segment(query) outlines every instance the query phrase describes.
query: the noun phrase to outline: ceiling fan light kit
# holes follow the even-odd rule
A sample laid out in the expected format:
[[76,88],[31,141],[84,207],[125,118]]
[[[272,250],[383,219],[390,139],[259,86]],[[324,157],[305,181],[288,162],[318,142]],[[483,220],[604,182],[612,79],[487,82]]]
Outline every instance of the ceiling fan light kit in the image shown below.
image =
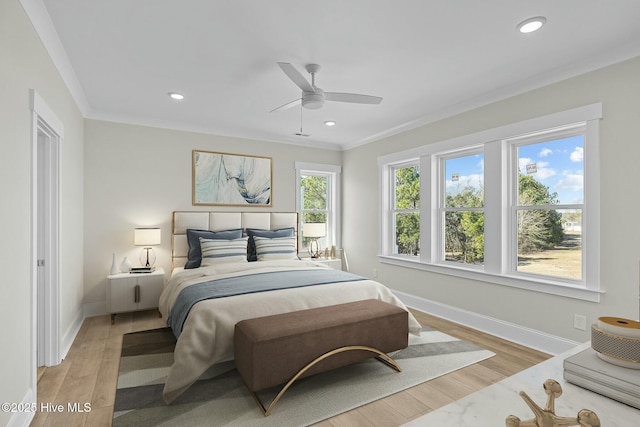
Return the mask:
[[324,105],[325,99],[325,95],[323,90],[318,88],[316,92],[303,92],[302,97],[302,106],[305,108],[314,110],[319,109]]

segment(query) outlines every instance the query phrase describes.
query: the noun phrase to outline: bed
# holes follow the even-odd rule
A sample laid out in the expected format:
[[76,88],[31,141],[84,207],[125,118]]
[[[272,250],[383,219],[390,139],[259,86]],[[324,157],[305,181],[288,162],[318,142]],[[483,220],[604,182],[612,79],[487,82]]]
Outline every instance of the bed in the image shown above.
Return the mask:
[[[345,272],[334,270],[320,263],[297,259],[298,214],[288,212],[193,212],[177,211],[173,213],[172,238],[172,255],[173,269],[160,297],[160,311],[177,336],[173,362],[162,394],[167,403],[171,403],[214,365],[233,359],[233,337],[235,324],[240,320],[367,299],[378,299],[407,309],[390,290],[380,283]],[[409,332],[419,334],[421,326],[409,312]]]

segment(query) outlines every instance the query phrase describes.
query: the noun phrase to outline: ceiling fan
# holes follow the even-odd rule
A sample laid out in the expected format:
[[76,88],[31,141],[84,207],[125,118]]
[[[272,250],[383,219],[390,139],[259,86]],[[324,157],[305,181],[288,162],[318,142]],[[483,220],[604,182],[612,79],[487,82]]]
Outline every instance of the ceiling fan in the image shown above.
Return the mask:
[[333,101],[366,104],[378,104],[382,101],[381,97],[351,93],[331,92],[326,92],[315,85],[315,76],[319,71],[321,66],[317,64],[308,64],[304,67],[311,75],[311,84],[305,78],[292,64],[283,62],[278,62],[278,64],[283,71],[302,91],[301,97],[293,101],[287,103],[271,111],[274,112],[288,109],[301,104],[303,108],[312,109],[320,109],[326,100]]

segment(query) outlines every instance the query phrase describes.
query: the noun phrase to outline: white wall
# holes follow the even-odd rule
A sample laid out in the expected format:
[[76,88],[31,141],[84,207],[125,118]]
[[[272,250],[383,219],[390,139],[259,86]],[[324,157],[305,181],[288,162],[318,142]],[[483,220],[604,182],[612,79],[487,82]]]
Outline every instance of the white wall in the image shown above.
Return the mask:
[[[0,248],[3,276],[0,303],[0,322],[3,326],[3,348],[0,366],[0,402],[21,402],[31,390],[31,351],[31,226],[31,112],[29,98],[29,89],[35,89],[63,123],[65,132],[61,153],[63,167],[61,184],[62,192],[61,208],[62,212],[61,298],[64,303],[61,318],[61,333],[71,337],[80,318],[83,293],[82,275],[83,267],[82,235],[83,225],[83,120],[81,115],[17,0],[1,0],[0,5],[0,127],[1,132],[0,181],[1,206],[0,211],[0,223],[4,225]],[[0,425],[6,425],[13,414],[0,411]]]
[[[638,264],[640,257],[640,225],[633,219],[640,210],[639,184],[640,132],[640,60],[638,58],[555,84],[364,146],[344,152],[343,165],[344,191],[343,244],[349,256],[352,271],[371,277],[373,268],[378,270],[380,281],[393,288],[427,299],[577,341],[587,341],[590,333],[573,330],[573,313],[587,315],[589,325],[605,315],[639,319],[639,289]],[[601,123],[601,285],[605,292],[599,304],[511,288],[498,285],[377,263],[380,217],[370,212],[379,212],[379,185],[377,157],[383,155],[589,104],[603,102],[604,117]]]
[[171,270],[171,212],[177,210],[212,210],[216,208],[192,205],[192,149],[271,157],[273,169],[272,208],[225,207],[219,209],[230,211],[250,210],[261,211],[295,211],[295,161],[311,162],[340,165],[342,154],[336,151],[242,139],[93,120],[85,120],[85,250],[85,301],[88,314],[105,313],[106,276],[109,271],[113,251],[116,255],[119,264],[126,255],[133,264],[137,264],[140,248],[133,245],[133,229],[137,226],[159,226],[162,230],[162,245],[156,248],[157,265],[164,267],[168,274]]

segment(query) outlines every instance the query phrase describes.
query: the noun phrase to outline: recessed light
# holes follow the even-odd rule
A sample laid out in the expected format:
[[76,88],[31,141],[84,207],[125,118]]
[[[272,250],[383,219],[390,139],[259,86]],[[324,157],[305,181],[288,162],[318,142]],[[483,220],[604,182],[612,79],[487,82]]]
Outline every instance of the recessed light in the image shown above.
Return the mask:
[[329,120],[324,122],[325,125],[331,127],[331,126],[335,126],[337,122]]
[[169,92],[168,95],[171,98],[175,100],[182,100],[184,99],[184,95],[181,94],[176,92]]
[[529,33],[534,32],[540,29],[546,22],[546,18],[541,16],[530,18],[524,21],[517,25],[517,29],[522,33]]

